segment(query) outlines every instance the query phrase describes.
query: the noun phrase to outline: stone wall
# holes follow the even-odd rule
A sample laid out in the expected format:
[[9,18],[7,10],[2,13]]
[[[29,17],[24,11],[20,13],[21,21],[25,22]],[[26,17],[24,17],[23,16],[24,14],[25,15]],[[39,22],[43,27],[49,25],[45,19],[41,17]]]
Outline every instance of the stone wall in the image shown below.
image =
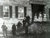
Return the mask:
[[49,17],[49,13],[50,5],[50,0],[48,0],[46,5],[45,8],[45,12],[47,15],[47,20],[50,21]]
[[47,3],[47,5],[45,7],[45,12],[47,15],[47,20],[49,23],[47,23],[45,27],[46,27],[46,31],[49,32],[50,32],[50,24],[49,14],[50,4],[50,0],[48,0]]
[[32,13],[31,4],[29,4],[27,8],[27,15],[31,16],[30,17],[30,21],[32,21]]

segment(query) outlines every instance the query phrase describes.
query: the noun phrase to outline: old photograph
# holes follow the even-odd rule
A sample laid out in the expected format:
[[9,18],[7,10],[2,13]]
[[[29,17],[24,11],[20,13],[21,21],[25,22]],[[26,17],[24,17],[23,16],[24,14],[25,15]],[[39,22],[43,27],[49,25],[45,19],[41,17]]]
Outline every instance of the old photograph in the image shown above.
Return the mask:
[[50,38],[50,0],[0,0],[0,38]]

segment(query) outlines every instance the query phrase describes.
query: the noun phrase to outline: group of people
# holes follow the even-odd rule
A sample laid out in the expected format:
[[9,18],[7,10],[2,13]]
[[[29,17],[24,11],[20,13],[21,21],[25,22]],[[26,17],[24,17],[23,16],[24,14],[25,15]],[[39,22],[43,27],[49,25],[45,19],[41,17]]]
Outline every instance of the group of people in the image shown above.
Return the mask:
[[21,24],[22,25],[20,21],[16,24],[18,25],[13,24],[12,27],[12,34],[15,35],[16,35],[16,25],[18,29],[19,27],[20,29]]
[[[26,16],[23,21],[23,28],[25,28],[25,34],[28,35],[28,27],[30,23],[30,17],[28,16]],[[20,29],[21,25],[22,25],[20,21],[19,21],[17,25],[13,24],[12,27],[12,34],[15,35],[16,35],[16,25],[18,29],[19,27]]]
[[[15,22],[12,26],[12,34],[15,35],[16,35],[16,26],[18,27],[19,27],[21,26],[21,22],[19,21],[17,25],[15,25]],[[3,25],[1,27],[3,32],[3,36],[7,36],[7,29],[8,29],[6,25],[5,26],[5,22],[3,22]]]
[[[27,36],[28,32],[28,26],[30,21],[30,17],[28,16],[24,18],[23,23],[23,28],[25,28],[25,33]],[[16,35],[16,26],[19,27],[21,26],[21,23],[19,21],[17,25],[13,24],[12,27],[12,34],[15,35]],[[8,29],[4,22],[3,21],[3,25],[1,27],[3,31],[3,35],[5,36],[6,35],[7,37],[7,29]]]

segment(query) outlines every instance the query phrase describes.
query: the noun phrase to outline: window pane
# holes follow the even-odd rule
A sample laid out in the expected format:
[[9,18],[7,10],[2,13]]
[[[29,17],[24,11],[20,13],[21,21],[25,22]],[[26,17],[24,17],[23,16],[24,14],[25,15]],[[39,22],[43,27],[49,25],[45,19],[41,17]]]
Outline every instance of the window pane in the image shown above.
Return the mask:
[[26,10],[27,10],[25,6],[24,8],[24,17],[26,17]]
[[24,17],[24,7],[18,7],[18,18],[23,19]]
[[9,17],[9,6],[3,6],[3,17]]
[[8,17],[8,12],[5,12],[4,17]]

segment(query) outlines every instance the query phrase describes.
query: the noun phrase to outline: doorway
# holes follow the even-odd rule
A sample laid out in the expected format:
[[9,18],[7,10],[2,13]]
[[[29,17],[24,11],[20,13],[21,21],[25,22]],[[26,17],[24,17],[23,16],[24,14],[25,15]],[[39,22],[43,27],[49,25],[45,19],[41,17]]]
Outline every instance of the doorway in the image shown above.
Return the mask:
[[42,15],[42,19],[43,17],[44,9],[44,5],[36,4],[31,4],[32,12],[32,22],[33,22],[35,14],[37,14],[37,19],[39,16],[40,11]]

